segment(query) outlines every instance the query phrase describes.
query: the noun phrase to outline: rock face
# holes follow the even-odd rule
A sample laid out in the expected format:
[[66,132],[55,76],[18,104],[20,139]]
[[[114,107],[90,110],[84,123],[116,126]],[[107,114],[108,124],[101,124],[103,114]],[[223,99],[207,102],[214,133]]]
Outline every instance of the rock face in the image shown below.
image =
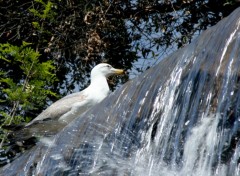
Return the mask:
[[207,30],[191,44],[166,58],[156,66],[150,69],[143,74],[125,84],[101,103],[93,108],[86,114],[81,116],[59,132],[55,138],[43,140],[30,150],[0,170],[0,175],[42,175],[46,176],[63,175],[117,175],[121,176],[125,175],[142,176],[148,175],[155,176],[162,175],[167,176],[178,175],[182,176],[189,175],[201,176],[228,175],[239,175],[240,139],[240,41],[240,8],[232,13],[229,17],[224,19],[215,26]]

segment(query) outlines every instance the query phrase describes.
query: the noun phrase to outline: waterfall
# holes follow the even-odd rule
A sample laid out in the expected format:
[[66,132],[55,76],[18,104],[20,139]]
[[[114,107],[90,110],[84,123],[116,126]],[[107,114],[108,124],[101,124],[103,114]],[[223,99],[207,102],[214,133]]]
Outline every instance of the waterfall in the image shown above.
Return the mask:
[[235,176],[240,175],[240,77],[240,7],[228,17],[222,20],[216,25],[210,28],[189,45],[179,50],[163,60],[157,65],[136,78],[129,81],[98,105],[72,122],[54,137],[42,139],[37,145],[1,169],[0,175],[42,175],[46,176],[63,175],[74,175],[131,176]]

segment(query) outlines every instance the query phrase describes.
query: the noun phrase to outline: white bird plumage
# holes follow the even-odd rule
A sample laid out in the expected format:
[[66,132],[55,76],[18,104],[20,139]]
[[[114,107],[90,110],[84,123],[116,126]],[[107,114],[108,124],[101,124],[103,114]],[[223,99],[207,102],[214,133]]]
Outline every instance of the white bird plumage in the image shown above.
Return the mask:
[[73,93],[62,98],[54,103],[45,110],[29,123],[25,126],[29,126],[36,122],[41,121],[48,119],[58,119],[59,122],[63,123],[67,123],[71,122],[74,118],[91,108],[93,106],[100,102],[109,94],[110,90],[106,78],[112,75],[117,74],[123,74],[124,72],[123,70],[114,68],[110,65],[105,63],[102,63],[97,65],[92,69],[91,74],[91,82],[89,86],[81,92]]

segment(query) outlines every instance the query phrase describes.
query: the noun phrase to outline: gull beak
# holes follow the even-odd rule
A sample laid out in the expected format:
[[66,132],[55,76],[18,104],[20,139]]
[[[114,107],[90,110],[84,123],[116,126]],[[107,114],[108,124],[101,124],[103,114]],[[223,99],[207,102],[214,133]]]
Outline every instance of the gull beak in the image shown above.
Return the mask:
[[125,72],[125,71],[121,69],[117,69],[113,68],[110,70],[112,70],[114,74],[118,74],[118,75],[126,73]]

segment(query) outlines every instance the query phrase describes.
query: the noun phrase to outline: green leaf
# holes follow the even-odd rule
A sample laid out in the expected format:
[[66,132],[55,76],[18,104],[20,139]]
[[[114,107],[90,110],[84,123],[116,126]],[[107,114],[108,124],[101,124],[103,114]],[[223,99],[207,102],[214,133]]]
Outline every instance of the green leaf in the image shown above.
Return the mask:
[[0,103],[5,103],[7,101],[5,100],[0,99]]
[[0,59],[1,59],[7,62],[9,62],[11,61],[5,58],[7,57],[5,57],[1,55],[0,54]]
[[33,44],[31,43],[30,43],[23,41],[22,44],[23,47],[25,47]]

